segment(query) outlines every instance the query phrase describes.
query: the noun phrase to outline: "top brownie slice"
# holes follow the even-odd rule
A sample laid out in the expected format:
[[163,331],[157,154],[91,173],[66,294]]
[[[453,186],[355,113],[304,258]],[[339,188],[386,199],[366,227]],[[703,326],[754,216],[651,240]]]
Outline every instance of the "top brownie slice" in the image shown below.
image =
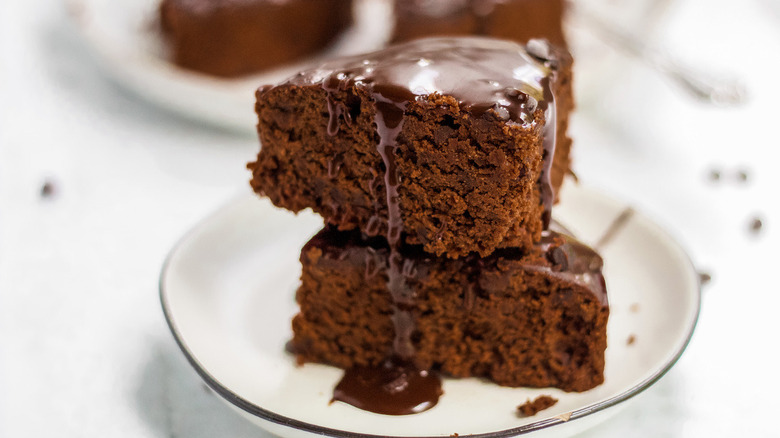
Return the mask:
[[529,247],[538,240],[549,219],[554,197],[569,166],[568,115],[572,107],[570,54],[539,39],[524,45],[489,38],[461,37],[418,40],[366,55],[338,59],[299,74],[277,86],[260,88],[257,93],[258,129],[262,147],[256,161],[248,164],[253,174],[251,185],[257,193],[268,196],[274,204],[296,212],[309,207],[343,230],[359,228],[368,236],[384,235],[391,243],[422,244],[425,251],[453,258],[476,252],[485,257],[499,247]]

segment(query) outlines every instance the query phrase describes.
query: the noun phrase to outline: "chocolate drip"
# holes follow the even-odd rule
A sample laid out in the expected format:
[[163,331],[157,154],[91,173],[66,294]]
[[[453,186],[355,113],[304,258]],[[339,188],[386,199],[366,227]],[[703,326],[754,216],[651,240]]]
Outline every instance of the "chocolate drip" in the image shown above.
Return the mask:
[[541,249],[552,266],[546,267],[535,265],[526,265],[525,269],[533,271],[544,271],[556,277],[583,285],[594,294],[602,305],[607,306],[607,296],[605,280],[602,273],[603,259],[596,251],[583,243],[570,236],[550,230],[545,230],[542,235],[542,239],[536,246]]
[[346,371],[344,376],[334,390],[333,400],[347,403],[364,410],[381,414],[392,415],[405,415],[419,413],[431,408],[437,403],[442,391],[439,378],[435,374],[425,371],[421,371],[412,365],[393,362],[387,362],[379,367],[355,367]]
[[545,231],[549,227],[552,213],[552,206],[554,202],[554,193],[551,179],[553,159],[555,152],[557,124],[557,114],[554,96],[550,87],[550,83],[549,78],[544,78],[542,82],[544,90],[545,100],[539,104],[545,110],[545,125],[543,129],[543,167],[539,179],[540,193],[542,201],[544,207],[542,220]]
[[339,155],[335,155],[328,161],[328,165],[327,174],[329,179],[334,179],[338,176],[340,171],[343,164],[343,156]]
[[[394,328],[394,336],[391,359],[379,367],[359,367],[348,370],[334,391],[334,400],[343,401],[365,410],[388,415],[404,415],[424,411],[435,405],[442,392],[440,380],[434,373],[418,370],[413,364],[415,349],[412,339],[416,326],[414,313],[415,295],[406,278],[416,275],[413,261],[404,258],[401,252],[403,225],[398,189],[399,182],[395,159],[398,137],[403,127],[405,108],[416,97],[404,89],[396,86],[368,86],[368,90],[374,103],[376,128],[379,139],[377,150],[385,165],[384,181],[387,213],[386,236],[390,251],[387,262],[387,287],[391,295],[393,312],[391,318]],[[369,236],[379,234],[380,217],[378,213],[369,222],[364,232]],[[335,117],[336,121],[341,113],[334,111],[329,92],[329,108],[330,116],[328,135],[335,135],[336,130],[330,129]],[[371,270],[367,261],[367,275]]]
[[329,120],[327,128],[327,132],[329,136],[334,136],[338,133],[340,126],[340,119],[344,113],[342,105],[334,101],[330,93],[329,92],[327,101],[329,116]]
[[387,240],[391,250],[388,262],[388,289],[392,297],[393,309],[392,319],[395,333],[393,348],[393,355],[398,359],[405,361],[411,360],[416,352],[411,338],[415,328],[415,321],[413,313],[415,294],[408,284],[403,274],[405,261],[400,251],[403,222],[399,203],[398,180],[395,158],[395,151],[397,147],[397,138],[403,126],[405,108],[409,102],[407,94],[391,87],[375,87],[371,96],[376,110],[375,122],[379,141],[377,148],[385,166],[384,180],[386,195],[387,217]]
[[[435,93],[454,96],[462,107],[478,118],[488,113],[509,115],[507,121],[524,125],[533,124],[537,101],[545,101],[543,80],[553,73],[555,66],[551,59],[544,59],[526,47],[506,41],[475,37],[456,38],[430,38],[397,45],[376,53],[339,59],[290,78],[286,83],[301,86],[319,84],[331,95],[339,90],[345,90],[353,86],[365,89],[372,93],[379,93],[392,102],[411,102],[417,97]],[[536,51],[548,44],[540,40],[532,40]],[[552,52],[548,47],[544,53],[548,54]]]

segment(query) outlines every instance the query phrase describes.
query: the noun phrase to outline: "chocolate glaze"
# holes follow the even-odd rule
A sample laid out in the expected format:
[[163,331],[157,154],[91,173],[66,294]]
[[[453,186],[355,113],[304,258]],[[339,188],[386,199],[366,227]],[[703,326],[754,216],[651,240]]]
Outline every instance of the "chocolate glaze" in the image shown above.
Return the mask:
[[394,361],[389,361],[377,367],[357,367],[346,370],[345,374],[334,390],[333,401],[341,401],[367,411],[388,415],[405,415],[418,413],[427,410],[436,405],[442,392],[440,379],[434,373],[418,370],[415,366]]
[[414,292],[408,285],[403,274],[403,266],[412,260],[405,260],[399,251],[403,229],[403,225],[398,196],[398,178],[395,159],[396,140],[403,126],[405,108],[409,101],[405,91],[392,86],[374,86],[372,96],[376,110],[376,124],[379,141],[377,148],[385,166],[384,178],[387,210],[387,240],[391,251],[388,263],[388,289],[392,296],[393,308],[392,320],[394,325],[395,337],[393,345],[393,356],[396,360],[412,361],[415,351],[411,338],[415,328],[415,321],[412,312],[414,305]]
[[527,270],[542,271],[547,272],[554,276],[586,287],[599,301],[604,306],[608,305],[605,280],[602,273],[603,259],[596,251],[571,236],[550,230],[545,230],[537,246],[544,252],[545,256],[552,266],[548,267],[529,265],[524,266]]
[[554,194],[551,180],[552,166],[555,149],[556,139],[556,129],[557,125],[556,120],[557,115],[556,108],[554,104],[554,97],[549,86],[549,78],[544,78],[544,85],[545,100],[541,106],[546,110],[546,122],[544,127],[543,144],[543,167],[540,176],[540,195],[544,206],[543,217],[543,225],[544,229],[548,228],[550,223],[552,211],[552,206],[554,202]]
[[[547,43],[542,40],[534,40],[525,46],[506,41],[477,37],[428,38],[394,46],[379,52],[344,58],[325,63],[317,68],[300,73],[287,80],[288,85],[319,85],[329,92],[357,87],[367,91],[371,97],[381,96],[392,103],[411,102],[420,97],[435,93],[454,96],[463,108],[479,118],[489,112],[500,117],[505,114],[507,121],[524,125],[537,123],[534,114],[540,102],[546,102],[545,90],[550,84],[544,79],[554,74],[557,67],[551,59],[538,57],[539,47],[546,47]],[[544,53],[551,54],[549,47]]]
[[[464,267],[478,274],[488,269],[493,270],[497,262],[502,259],[520,261],[524,270],[549,274],[555,277],[587,288],[599,302],[607,306],[607,296],[604,278],[601,272],[603,265],[603,259],[594,249],[561,231],[546,230],[533,254],[510,248],[499,249],[489,256],[483,258],[473,255],[461,259]],[[358,231],[342,232],[333,227],[324,230],[312,239],[308,244],[322,249],[325,257],[322,262],[327,263],[328,259],[339,260],[349,259],[355,264],[366,264],[367,281],[390,270],[388,259],[391,251],[384,239],[378,238],[364,239]],[[424,281],[428,273],[427,267],[435,258],[418,246],[406,245],[398,249],[406,263],[407,269],[401,268],[402,274],[407,280]],[[470,295],[476,295],[477,291],[473,290],[464,295],[464,301],[471,301]],[[556,228],[561,226],[552,222]]]

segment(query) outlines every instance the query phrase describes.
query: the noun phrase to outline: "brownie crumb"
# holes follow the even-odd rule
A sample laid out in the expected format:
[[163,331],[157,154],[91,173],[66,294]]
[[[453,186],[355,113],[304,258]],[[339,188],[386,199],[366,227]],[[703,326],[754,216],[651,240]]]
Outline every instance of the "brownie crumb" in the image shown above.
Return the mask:
[[528,399],[524,404],[518,406],[517,409],[518,415],[522,417],[529,417],[535,415],[539,412],[555,405],[558,401],[558,400],[548,395],[542,395],[533,400]]
[[51,180],[46,180],[43,184],[40,189],[40,197],[44,199],[52,198],[56,193],[56,185]]
[[638,303],[633,303],[629,308],[629,309],[632,313],[636,313],[639,311],[639,307],[640,307]]
[[632,345],[636,342],[636,338],[633,334],[629,336],[627,340],[627,345]]
[[703,286],[709,284],[712,279],[712,277],[710,273],[706,272],[699,272],[699,276],[700,284],[701,285]]
[[751,220],[750,225],[750,232],[753,234],[759,234],[762,230],[763,226],[763,222],[761,218],[757,216]]

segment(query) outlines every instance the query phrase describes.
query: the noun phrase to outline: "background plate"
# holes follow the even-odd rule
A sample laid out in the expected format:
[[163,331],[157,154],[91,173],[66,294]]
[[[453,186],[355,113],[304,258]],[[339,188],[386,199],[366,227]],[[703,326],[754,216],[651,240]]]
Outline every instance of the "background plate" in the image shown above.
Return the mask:
[[[160,282],[162,305],[171,330],[185,355],[207,384],[238,410],[273,433],[283,436],[329,435],[334,436],[384,435],[403,436],[448,436],[454,433],[462,435],[510,436],[537,430],[543,435],[563,436],[578,432],[608,417],[617,405],[648,387],[664,374],[681,355],[693,331],[698,316],[700,296],[698,278],[685,252],[663,230],[637,212],[602,250],[611,309],[604,385],[582,393],[567,393],[553,389],[504,388],[478,379],[444,379],[444,395],[437,406],[421,414],[399,417],[377,415],[340,403],[329,404],[333,387],[343,373],[339,369],[311,363],[298,368],[283,347],[291,336],[290,320],[296,311],[294,295],[300,272],[298,258],[301,245],[323,225],[320,218],[311,214],[292,215],[250,195],[233,201],[195,228],[174,248],[163,269]],[[556,217],[586,242],[595,242],[627,206],[592,190],[568,184],[556,209]],[[516,406],[543,393],[559,399],[555,406],[527,419],[515,416]]]
[[171,63],[158,29],[157,13],[160,0],[65,0],[74,24],[103,66],[118,83],[154,103],[189,117],[246,133],[254,133],[257,118],[253,110],[255,98],[254,93],[259,86],[279,82],[308,66],[335,55],[355,54],[374,50],[383,46],[389,37],[391,21],[370,19],[377,16],[389,16],[390,3],[380,0],[360,0],[355,3],[356,22],[325,51],[300,62],[239,79],[222,79],[180,68]]

